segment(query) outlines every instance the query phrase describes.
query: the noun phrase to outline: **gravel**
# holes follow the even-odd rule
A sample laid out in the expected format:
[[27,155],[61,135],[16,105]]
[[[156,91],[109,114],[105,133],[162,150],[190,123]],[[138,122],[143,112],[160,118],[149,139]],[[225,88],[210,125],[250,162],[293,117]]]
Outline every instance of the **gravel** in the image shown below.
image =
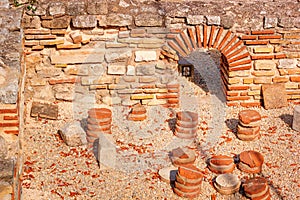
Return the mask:
[[[238,113],[245,108],[226,107],[218,86],[219,82],[214,75],[208,76],[208,73],[219,73],[214,64],[209,58],[207,52],[200,53],[207,61],[203,69],[197,65],[196,83],[190,82],[182,77],[177,78],[181,86],[180,108],[170,109],[159,106],[147,107],[147,120],[142,122],[131,122],[126,120],[130,107],[111,106],[113,113],[113,124],[112,128],[113,134],[106,138],[117,146],[116,162],[114,166],[99,165],[95,156],[96,149],[90,150],[87,146],[75,147],[70,147],[65,144],[57,132],[64,124],[73,120],[73,110],[72,103],[68,102],[59,103],[60,115],[58,121],[32,118],[27,114],[26,118],[23,144],[25,165],[22,177],[22,196],[23,200],[36,199],[119,199],[182,199],[172,192],[172,187],[159,179],[158,170],[171,165],[168,153],[174,148],[187,145],[196,150],[197,156],[195,165],[203,170],[204,176],[202,187],[202,193],[197,199],[210,199],[215,195],[219,200],[239,199],[244,200],[248,199],[240,193],[225,195],[218,194],[212,185],[212,181],[217,175],[207,170],[206,161],[210,156],[220,154],[234,156],[246,150],[256,150],[263,154],[265,159],[262,173],[255,175],[264,177],[268,180],[271,190],[272,199],[300,199],[300,183],[299,178],[300,158],[299,154],[300,140],[300,135],[291,129],[293,109],[295,105],[291,104],[287,107],[279,109],[267,110],[260,108],[253,108],[262,115],[261,138],[255,141],[245,142],[238,139],[235,134],[238,121]],[[176,138],[172,132],[176,111],[188,110],[198,112],[199,122],[196,140],[185,140]],[[236,168],[233,173],[237,175],[243,182],[252,175],[242,172]],[[203,84],[203,80],[214,80],[213,84]],[[191,62],[196,63],[198,54],[191,58]]]

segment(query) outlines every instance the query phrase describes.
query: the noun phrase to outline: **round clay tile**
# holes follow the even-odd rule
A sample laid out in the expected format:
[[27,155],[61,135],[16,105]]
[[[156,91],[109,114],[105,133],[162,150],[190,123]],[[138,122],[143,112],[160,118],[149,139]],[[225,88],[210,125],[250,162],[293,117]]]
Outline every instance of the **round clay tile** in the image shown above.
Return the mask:
[[189,179],[198,179],[203,177],[203,174],[201,170],[193,165],[188,165],[184,166],[181,166],[178,168],[178,172],[181,176],[186,178]]
[[178,173],[176,175],[176,180],[177,182],[187,186],[194,186],[198,185],[202,183],[202,179],[203,179],[202,177],[197,179],[190,179],[183,177]]
[[88,117],[87,122],[89,123],[87,124],[100,125],[107,125],[112,123],[112,118],[97,119]]
[[237,133],[245,135],[257,135],[259,133],[260,129],[260,127],[259,126],[255,127],[244,127],[239,124],[238,123],[237,129]]
[[175,188],[176,188],[183,192],[189,193],[196,192],[200,190],[201,190],[201,185],[189,186],[187,186],[176,181],[175,182]]
[[197,121],[193,122],[187,122],[179,120],[176,120],[176,124],[178,127],[187,128],[194,128],[198,126],[198,122]]
[[251,168],[263,166],[262,165],[264,161],[264,158],[262,154],[256,151],[250,150],[249,151],[245,151],[241,153],[240,152],[239,158],[240,162],[247,165]]
[[198,114],[194,112],[188,111],[181,111],[183,112],[178,112],[176,115],[178,120],[184,121],[187,122],[193,122],[198,121]]
[[92,118],[102,119],[105,118],[110,118],[112,117],[112,113],[110,109],[104,108],[93,108],[88,111],[88,115]]
[[213,156],[209,159],[210,164],[211,163],[217,165],[229,165],[233,163],[234,161],[233,157],[228,156],[224,155],[215,155]]
[[159,170],[158,174],[160,175],[160,179],[165,182],[170,183],[174,183],[175,179],[176,179],[176,175],[178,171],[177,167],[171,166],[170,167],[166,167]]
[[259,133],[255,135],[246,135],[237,133],[237,136],[240,140],[245,141],[252,141],[256,140],[260,138],[260,133]]
[[258,111],[248,109],[246,110],[240,111],[239,114],[239,120],[244,124],[250,124],[252,122],[256,122],[261,120],[261,116]]
[[269,189],[268,184],[266,179],[261,177],[257,177],[253,178],[246,180],[244,184],[243,183],[243,188],[245,193],[247,197],[254,198],[260,197],[264,195],[269,192]]
[[196,158],[195,152],[192,150],[186,147],[179,147],[177,148],[172,150],[170,158],[173,164],[173,165],[177,166],[189,164],[193,164]]
[[188,192],[183,192],[178,189],[175,187],[173,189],[174,193],[181,197],[186,198],[196,198],[201,192],[201,190],[194,192],[186,193]]
[[223,174],[218,176],[217,176],[214,182],[214,185],[218,192],[222,194],[226,194],[227,195],[232,194],[239,191],[240,186],[241,182],[237,176],[238,175],[230,174]]

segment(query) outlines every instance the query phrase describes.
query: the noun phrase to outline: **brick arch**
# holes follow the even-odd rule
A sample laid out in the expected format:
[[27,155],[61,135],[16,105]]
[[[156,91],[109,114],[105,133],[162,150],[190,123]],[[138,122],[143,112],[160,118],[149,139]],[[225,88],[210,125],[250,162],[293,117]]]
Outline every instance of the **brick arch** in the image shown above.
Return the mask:
[[[222,27],[202,25],[196,25],[198,26],[193,26],[180,30],[179,29],[173,30],[167,35],[167,43],[169,47],[177,52],[177,54],[183,57],[187,57],[191,53],[197,49],[201,48],[218,50],[221,54],[220,69],[223,82],[224,93],[226,94],[227,105],[236,105],[236,102],[240,102],[241,105],[248,105],[243,103],[251,99],[248,95],[249,90],[249,86],[237,81],[236,77],[241,76],[250,75],[250,71],[252,67],[252,62],[251,57],[243,41],[239,37],[229,30],[226,30]],[[249,106],[260,106],[259,102],[256,103]]]

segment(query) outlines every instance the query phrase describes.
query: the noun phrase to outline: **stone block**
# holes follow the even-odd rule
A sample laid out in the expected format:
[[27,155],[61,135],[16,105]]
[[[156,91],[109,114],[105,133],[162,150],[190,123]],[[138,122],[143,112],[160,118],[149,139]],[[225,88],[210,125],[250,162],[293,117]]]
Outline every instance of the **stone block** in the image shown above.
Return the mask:
[[279,69],[281,68],[285,69],[292,68],[296,68],[297,66],[297,61],[294,59],[282,59],[278,61],[280,62],[279,63],[278,67]]
[[126,75],[130,76],[134,76],[135,74],[135,67],[131,65],[129,65],[128,64],[127,69]]
[[282,17],[281,19],[280,17],[278,24],[280,27],[287,28],[293,28],[297,22],[296,23],[296,18],[290,17]]
[[0,160],[4,159],[7,155],[6,141],[5,140],[1,135],[0,137],[0,147],[1,145],[0,152]]
[[108,63],[121,62],[126,61],[131,57],[132,53],[132,52],[133,51],[125,49],[127,50],[110,51],[106,51],[105,54],[105,58]]
[[187,23],[193,25],[199,25],[204,23],[205,19],[203,15],[188,15],[187,18]]
[[89,0],[87,6],[87,12],[88,14],[97,15],[104,15],[108,14],[108,5],[107,0]]
[[71,38],[72,39],[74,44],[80,44],[82,41],[82,33],[81,35],[80,31],[76,30],[78,31],[73,31],[69,33],[71,34],[69,34]]
[[126,72],[126,68],[125,64],[111,64],[109,65],[108,66],[108,72],[106,73],[113,75],[124,75]]
[[142,65],[137,65],[136,68],[136,75],[154,75],[155,73],[155,66],[157,65],[153,64],[144,64]]
[[106,19],[107,21],[107,25],[114,26],[127,26],[132,25],[132,23],[133,19],[131,15],[121,14],[109,13],[111,14],[108,14]]
[[24,16],[22,20],[23,28],[32,28],[37,29],[41,27],[41,21],[39,16],[32,16],[24,15]]
[[254,64],[254,69],[257,70],[272,70],[276,68],[276,61],[272,60],[256,60]]
[[85,7],[85,2],[83,2],[77,1],[79,2],[74,1],[72,2],[68,2],[67,9],[67,14],[72,15],[70,16],[75,16],[87,14],[86,13],[85,9],[86,5]]
[[34,117],[39,117],[43,118],[52,119],[56,120],[58,117],[58,105],[53,104],[49,103],[34,102],[32,103],[31,112],[31,116]]
[[264,29],[272,28],[277,27],[278,22],[278,18],[277,17],[267,16],[265,17],[264,18]]
[[273,51],[273,47],[254,47],[253,51],[255,52],[253,53],[272,53]]
[[120,105],[122,100],[120,97],[115,97],[107,96],[102,98],[102,102],[107,105]]
[[58,2],[53,2],[55,3],[51,3],[49,6],[49,14],[53,16],[54,15],[64,15],[66,12],[66,5],[64,3]]
[[74,90],[74,84],[57,84],[59,85],[55,85],[53,88],[55,94],[55,98],[58,100],[71,101],[73,101],[75,97]]
[[54,64],[71,64],[90,63],[102,63],[104,60],[104,51],[101,49],[82,49],[78,50],[74,50],[70,51],[66,50],[62,50],[57,53],[53,53],[50,55],[51,63]]
[[220,16],[215,16],[207,15],[209,16],[205,16],[205,17],[207,21],[207,25],[220,25],[221,24],[221,20]]
[[292,129],[299,132],[300,130],[300,105],[298,105],[294,107],[293,120],[292,125]]
[[72,23],[75,28],[93,28],[97,26],[97,20],[96,16],[90,15],[84,15],[80,16],[76,16],[72,18]]
[[135,24],[136,26],[149,27],[160,27],[162,26],[164,21],[162,16],[160,15],[155,14],[143,13],[144,14],[140,14],[135,17]]
[[157,52],[155,51],[136,51],[135,54],[135,60],[136,62],[149,61],[155,61],[157,58]]
[[117,155],[115,144],[114,144],[107,138],[110,137],[102,133],[99,134],[98,149],[98,159],[99,163],[112,168],[116,167]]
[[81,125],[79,121],[72,121],[74,122],[70,122],[64,125],[59,132],[59,133],[64,141],[68,146],[81,146],[87,144],[86,135],[86,134]]
[[[283,83],[278,83],[274,84],[266,84],[262,85],[262,90],[264,105],[265,109],[269,109],[285,107],[288,105],[287,101],[287,97],[286,93],[285,84]],[[275,94],[277,95],[274,95]]]
[[42,20],[42,27],[47,28],[53,28],[51,29],[58,28],[56,29],[67,28],[70,24],[70,17],[68,16],[63,16],[59,17],[56,17],[50,20]]

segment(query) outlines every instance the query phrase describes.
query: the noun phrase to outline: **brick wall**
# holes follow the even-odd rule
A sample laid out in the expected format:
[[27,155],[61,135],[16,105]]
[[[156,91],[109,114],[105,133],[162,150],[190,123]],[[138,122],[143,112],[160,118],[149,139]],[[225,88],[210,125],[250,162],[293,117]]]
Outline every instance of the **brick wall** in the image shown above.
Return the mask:
[[197,48],[216,49],[222,53],[220,67],[227,104],[233,106],[261,106],[261,85],[267,83],[285,83],[289,100],[298,100],[300,96],[298,71],[299,67],[299,38],[300,30],[299,17],[296,13],[299,8],[297,1],[290,1],[286,4],[290,9],[288,14],[281,10],[274,10],[282,2],[264,1],[253,2],[249,1],[225,2],[218,4],[203,4],[197,1],[189,2],[176,1],[172,2],[157,1],[139,2],[126,5],[115,2],[108,3],[103,0],[94,2],[40,2],[35,13],[25,13],[23,20],[27,73],[26,85],[27,91],[25,96],[29,99],[45,100],[50,102],[59,101],[76,101],[76,92],[80,87],[81,97],[87,94],[93,94],[98,104],[112,104],[131,105],[138,102],[148,105],[178,106],[177,62],[180,56],[186,57]]

